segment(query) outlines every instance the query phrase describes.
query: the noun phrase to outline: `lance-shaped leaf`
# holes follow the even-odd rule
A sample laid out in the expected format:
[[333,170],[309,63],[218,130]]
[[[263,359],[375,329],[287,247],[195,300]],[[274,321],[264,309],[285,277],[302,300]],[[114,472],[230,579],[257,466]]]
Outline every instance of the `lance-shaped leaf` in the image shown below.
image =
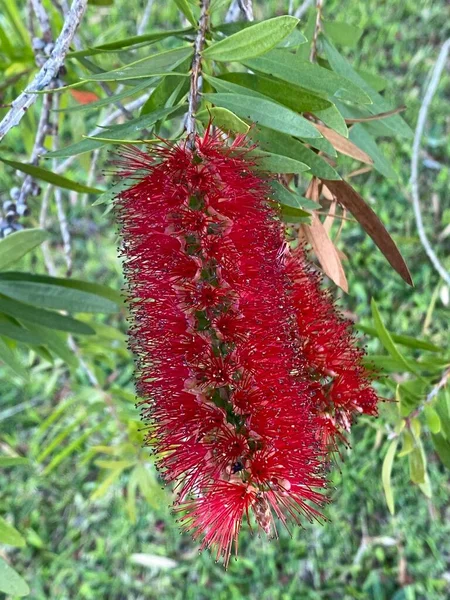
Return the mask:
[[325,274],[338,286],[346,292],[348,292],[348,284],[339,254],[322,223],[316,213],[312,213],[311,224],[307,226],[302,226],[302,232],[308,243],[310,243]]
[[109,53],[145,43],[150,43],[173,36],[180,37],[191,34],[194,32],[193,28],[188,28],[186,29],[179,29],[163,31],[149,32],[145,34],[133,36],[97,46],[72,52],[67,55],[67,58],[76,58],[95,55],[96,54]]
[[28,378],[28,373],[21,363],[15,352],[13,352],[10,348],[0,336],[0,362],[4,363],[8,366],[18,375],[24,379]]
[[[218,80],[230,82],[273,99],[280,103],[297,112],[313,112],[328,108],[333,105],[330,101],[299,86],[274,78],[248,73],[233,72],[224,74],[220,76]],[[213,86],[217,78],[210,78]],[[239,91],[245,94],[244,90]]]
[[0,295],[0,312],[22,321],[34,323],[49,328],[76,334],[87,335],[91,335],[96,332],[88,325],[70,317],[51,311],[35,307],[31,305]]
[[319,124],[315,124],[317,128],[322,134],[332,145],[340,153],[351,157],[366,164],[372,165],[373,161],[369,155],[353,143],[350,140],[329,128]]
[[327,125],[342,135],[348,138],[348,130],[344,119],[336,107],[331,101],[304,88],[273,77],[269,77],[248,73],[235,72],[223,74],[218,78],[208,77],[208,80],[217,91],[236,93],[245,95],[269,97],[297,112],[314,114]]
[[18,547],[22,547],[26,545],[25,540],[19,532],[4,519],[0,515],[0,543],[12,546]]
[[[123,299],[120,293],[113,289],[105,285],[85,281],[71,278],[59,278],[46,275],[38,275],[29,273],[15,272],[8,272],[4,273],[0,273],[0,283],[4,281],[8,281],[41,283],[80,291],[87,294],[106,299],[117,306],[113,307],[108,304],[107,306],[112,312],[122,305]],[[91,299],[93,303],[91,307],[98,306],[98,300]],[[84,300],[88,300],[87,295]],[[85,311],[88,312],[97,312],[95,311]]]
[[225,108],[219,107],[212,107],[207,110],[200,111],[196,116],[197,119],[206,124],[211,120],[215,125],[224,131],[245,134],[249,131],[249,125],[246,123],[231,111]]
[[384,347],[395,360],[400,364],[401,364],[406,371],[420,375],[415,366],[408,361],[398,349],[393,341],[389,332],[385,326],[380,314],[375,300],[372,297],[371,302],[371,306],[372,314],[376,330],[377,330],[378,336]]
[[0,280],[0,293],[13,299],[47,309],[64,310],[69,312],[94,313],[105,313],[116,312],[118,308],[116,304],[105,298],[91,293],[76,289],[72,289],[50,283],[44,283],[33,281],[14,281]]
[[332,179],[340,180],[339,174],[333,169],[329,163],[302,143],[290,136],[258,125],[249,131],[249,137],[256,141],[263,150],[297,160],[309,166],[312,174],[320,178]]
[[[158,78],[150,78],[143,81],[136,82],[132,87],[128,87],[123,91],[119,93],[99,99],[93,102],[82,104],[78,104],[59,109],[53,112],[62,112],[66,113],[71,112],[76,112],[93,111],[104,106],[110,106],[116,102],[130,97],[135,94],[151,87]],[[73,94],[76,90],[72,90]]]
[[250,69],[270,75],[304,88],[330,99],[338,99],[357,104],[370,104],[371,100],[367,93],[348,79],[334,72],[314,64],[305,61],[303,62],[296,56],[289,51],[276,49],[264,56],[241,61]]
[[17,596],[22,597],[28,595],[30,591],[29,587],[23,578],[0,557],[0,592],[12,596]]
[[395,180],[398,179],[398,175],[392,166],[391,162],[385,157],[372,136],[371,136],[363,125],[359,124],[350,128],[350,137],[352,141],[369,155],[373,160],[373,165],[376,170],[384,176]]
[[379,218],[370,206],[366,204],[362,197],[353,189],[351,185],[344,181],[324,180],[326,186],[343,206],[348,209],[369,235],[381,251],[391,265],[409,285],[413,285],[412,279],[407,266],[396,245]]
[[85,193],[98,194],[102,193],[102,190],[84,185],[76,182],[38,166],[33,165],[10,160],[0,157],[0,161],[35,178],[52,184],[59,187],[81,193]]
[[85,79],[84,81],[117,81],[133,79],[147,78],[157,75],[164,75],[173,70],[187,58],[192,55],[193,51],[192,46],[187,46],[151,55],[135,61],[129,64],[110,71],[97,74]]
[[[348,284],[338,251],[316,213],[312,213],[311,225],[301,225],[301,231],[307,242],[311,244],[313,250],[325,274],[337,285],[346,292],[348,292]],[[319,183],[317,179],[313,178],[305,194],[305,196],[315,202],[319,201]]]
[[78,155],[104,146],[108,144],[120,143],[125,138],[134,138],[141,133],[143,129],[150,127],[161,119],[166,117],[179,111],[180,115],[183,109],[180,106],[164,108],[131,120],[125,123],[106,128],[104,135],[101,139],[91,138],[87,138],[61,149],[45,154],[46,158],[51,157],[57,158]]
[[229,109],[240,117],[278,131],[296,136],[303,137],[319,138],[322,137],[313,124],[293,111],[281,105],[264,98],[258,98],[250,96],[236,96],[235,94],[218,93],[214,94],[204,94],[203,97],[214,104]]
[[203,56],[208,59],[227,62],[240,61],[266,53],[273,48],[291,33],[297,25],[299,20],[291,16],[280,16],[255,24],[220,41],[212,44],[203,51]]
[[0,241],[0,271],[5,269],[19,260],[26,254],[39,245],[48,238],[48,234],[46,231],[39,229],[28,229],[12,233]]
[[[391,110],[392,106],[377,92],[357,73],[346,59],[340,54],[329,40],[323,39],[326,56],[330,64],[333,71],[349,79],[369,96],[371,100],[371,104],[367,108],[373,115]],[[413,136],[412,131],[405,121],[398,115],[394,115],[384,119],[383,124],[399,135],[410,138]]]

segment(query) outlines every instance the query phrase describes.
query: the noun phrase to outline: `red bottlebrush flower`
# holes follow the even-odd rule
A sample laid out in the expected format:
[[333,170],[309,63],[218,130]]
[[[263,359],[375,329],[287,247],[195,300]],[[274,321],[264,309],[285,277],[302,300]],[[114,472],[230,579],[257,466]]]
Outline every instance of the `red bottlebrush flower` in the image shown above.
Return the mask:
[[333,424],[336,434],[343,440],[342,431],[349,431],[353,415],[362,413],[376,415],[378,398],[371,386],[373,375],[361,364],[364,353],[356,344],[356,340],[352,330],[352,323],[341,316],[336,309],[331,295],[320,288],[321,278],[307,262],[304,251],[298,250],[289,258],[287,268],[292,284],[292,297],[302,352],[312,376],[322,382],[321,401],[317,406],[318,412],[331,418],[324,420],[326,431]]
[[246,156],[247,150],[241,137],[229,145],[208,130],[203,138],[197,138],[194,151],[183,144],[157,147],[150,156],[136,149],[126,159],[123,174],[132,177],[135,171],[147,172],[117,200],[117,213],[122,228],[124,267],[129,286],[131,315],[130,346],[137,357],[138,385],[143,417],[153,423],[147,441],[154,447],[163,479],[176,482],[176,510],[182,512],[182,527],[203,538],[202,548],[213,546],[227,565],[233,544],[236,548],[242,520],[254,521],[269,535],[276,535],[275,516],[285,525],[289,517],[298,522],[302,514],[311,519],[324,499],[319,490],[325,486],[324,468],[329,441],[354,411],[374,412],[376,396],[370,395],[367,376],[361,365],[361,352],[355,348],[347,323],[338,317],[328,296],[320,290],[316,276],[310,272],[302,255],[291,255],[275,211],[269,205],[270,189]]

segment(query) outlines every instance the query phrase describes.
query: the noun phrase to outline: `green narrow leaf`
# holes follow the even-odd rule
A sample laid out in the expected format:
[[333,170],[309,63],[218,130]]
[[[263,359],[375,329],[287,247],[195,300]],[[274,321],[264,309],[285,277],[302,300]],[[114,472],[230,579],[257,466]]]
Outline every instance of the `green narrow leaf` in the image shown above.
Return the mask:
[[450,391],[443,389],[439,393],[436,402],[434,406],[437,413],[440,419],[441,427],[441,432],[444,437],[450,442]]
[[39,463],[43,462],[55,449],[59,447],[62,443],[70,434],[73,431],[86,419],[86,412],[82,412],[82,413],[65,427],[54,437],[50,443],[47,442],[45,446],[36,458],[36,461]]
[[[393,107],[377,92],[371,88],[369,84],[354,70],[350,64],[336,49],[330,41],[324,38],[324,47],[327,58],[333,71],[347,78],[367,94],[371,100],[371,104],[367,108],[371,114],[379,114],[391,110]],[[383,120],[383,125],[388,127],[397,134],[409,138],[413,138],[413,133],[410,127],[399,115],[394,115]]]
[[278,181],[272,181],[270,184],[273,191],[274,198],[281,204],[291,208],[313,210],[320,208],[319,204],[296,193],[288,189]]
[[355,48],[363,32],[360,28],[342,21],[341,22],[335,21],[324,21],[322,23],[325,34],[335,43],[350,48]]
[[54,354],[63,360],[68,365],[73,368],[77,368],[79,365],[79,360],[77,356],[67,344],[67,336],[64,335],[52,330],[43,328],[33,323],[29,323],[28,326],[30,330],[38,334],[41,339],[43,344]]
[[[100,73],[92,75],[82,81],[118,81],[153,77],[154,76],[166,76],[189,57],[193,55],[193,50],[192,46],[184,46],[182,47],[173,49],[150,55],[132,62],[127,65],[119,67],[110,71]],[[183,73],[176,73],[176,76],[183,76]]]
[[424,407],[424,412],[427,424],[429,429],[432,434],[438,434],[441,430],[441,422],[440,418],[438,414],[434,408],[427,403]]
[[373,159],[373,166],[376,170],[387,178],[398,180],[398,173],[393,168],[390,161],[386,159],[376,143],[373,137],[370,135],[362,124],[356,124],[351,127],[349,137],[356,145],[367,153]]
[[27,595],[30,593],[30,589],[24,579],[0,557],[0,592],[13,596],[17,596],[22,597]]
[[393,463],[398,443],[398,439],[394,439],[389,446],[388,450],[385,456],[382,467],[382,482],[387,505],[390,512],[393,515],[395,511],[394,497],[391,482],[391,475]]
[[193,28],[189,28],[185,29],[181,29],[162,31],[150,32],[141,35],[129,37],[105,44],[86,49],[68,53],[67,58],[77,58],[87,56],[91,56],[97,54],[108,53],[148,42],[153,42],[173,36],[183,36],[191,34],[194,32]]
[[23,465],[30,465],[30,460],[24,457],[21,457],[0,456],[0,468],[6,468]]
[[92,435],[101,428],[106,426],[106,421],[102,421],[102,422],[91,428],[86,431],[66,447],[65,447],[63,451],[56,455],[43,471],[41,476],[46,476],[58,466],[65,459],[73,453]]
[[[141,116],[162,108],[167,106],[168,101],[172,100],[168,106],[174,106],[176,99],[174,95],[178,88],[183,89],[187,93],[189,86],[189,80],[184,77],[171,76],[173,77],[164,77],[154,89],[145,103],[142,107],[140,113]],[[180,72],[188,72],[190,68],[191,58],[189,58],[177,66],[177,70]]]
[[24,321],[38,324],[44,327],[81,335],[92,335],[96,332],[88,325],[72,318],[48,310],[36,308],[34,306],[14,300],[0,295],[0,311],[10,316]]
[[442,463],[446,468],[450,469],[450,442],[441,434],[432,435],[433,444],[436,451]]
[[48,233],[41,229],[26,229],[21,231],[15,232],[0,240],[0,270],[3,270],[18,261],[26,254],[41,244],[48,238]]
[[311,91],[332,100],[337,99],[356,104],[370,104],[371,100],[367,93],[357,85],[345,77],[310,62],[300,61],[298,57],[287,50],[280,50],[276,49],[261,57],[242,61],[248,68],[283,80]]
[[203,51],[203,56],[208,59],[227,62],[240,61],[266,53],[273,48],[291,33],[300,21],[292,16],[281,16],[266,20],[248,27],[218,42],[213,43]]
[[410,475],[411,481],[416,484],[425,484],[425,465],[424,454],[422,446],[419,439],[419,443],[408,455],[409,461]]
[[321,178],[325,178],[325,173],[331,176],[330,178],[326,177],[326,179],[337,180],[341,179],[338,173],[322,158],[299,141],[289,136],[261,126],[256,126],[249,130],[249,137],[259,144],[262,149],[272,153],[288,157],[305,164],[310,168],[311,174]]
[[203,98],[211,102],[216,105],[229,109],[240,117],[286,134],[301,137],[322,138],[320,132],[316,129],[312,123],[296,113],[277,103],[262,98],[258,98],[251,96],[237,96],[233,94],[221,93],[203,94]]
[[38,179],[52,184],[59,187],[81,193],[96,194],[100,194],[103,190],[91,187],[78,183],[47,170],[41,167],[15,161],[5,159],[0,156],[0,161],[16,169],[32,176]]
[[188,0],[174,0],[179,9],[184,15],[189,22],[195,27],[197,26],[197,21],[188,2],[186,1]]
[[0,314],[0,335],[23,343],[35,345],[41,345],[44,341],[40,336],[33,333],[11,318],[4,315]]
[[90,497],[90,501],[95,501],[101,498],[106,494],[109,489],[115,482],[120,476],[124,470],[130,464],[126,461],[113,461],[119,464],[106,476],[98,487],[93,492]]
[[403,439],[402,449],[398,454],[399,457],[403,457],[406,456],[412,452],[414,448],[414,439],[412,435],[409,430],[405,429],[402,433],[402,441]]
[[403,356],[397,348],[383,322],[379,313],[377,305],[374,299],[372,297],[371,304],[372,314],[376,330],[377,330],[378,336],[384,347],[393,358],[403,365],[404,368],[409,372],[416,373],[420,378],[420,375],[415,366],[409,363]]
[[[312,93],[304,88],[289,83],[273,77],[271,78],[260,75],[240,73],[227,73],[217,78],[207,78],[213,86],[218,85],[223,81],[240,86],[240,89],[235,88],[237,92],[245,95],[247,93],[241,88],[246,88],[252,92],[251,95],[265,96],[273,99],[291,109],[297,112],[313,112],[322,110],[330,107],[333,104],[327,99]],[[233,87],[229,91],[234,92]]]
[[22,536],[18,531],[0,516],[0,544],[10,545],[16,547],[22,547],[26,545],[25,539]]
[[347,138],[349,137],[349,132],[344,118],[338,109],[335,104],[330,104],[332,105],[328,108],[313,111],[314,115],[320,119],[323,123],[343,136]]
[[0,293],[14,299],[28,304],[46,309],[63,310],[72,313],[109,313],[116,312],[118,308],[117,304],[105,298],[92,293],[73,288],[60,286],[52,283],[50,284],[33,281],[15,281],[0,280]]
[[151,87],[157,79],[153,78],[147,80],[141,81],[135,85],[126,88],[123,92],[102,98],[93,102],[85,104],[78,104],[59,109],[54,112],[69,113],[73,113],[91,111],[101,108],[105,106],[110,106],[120,100],[127,99],[140,92]]
[[39,426],[36,435],[36,439],[39,441],[43,436],[47,430],[54,422],[58,420],[61,415],[78,401],[76,396],[72,396],[72,397],[65,401],[60,403],[49,415]]
[[8,366],[18,375],[24,379],[28,379],[28,374],[27,372],[16,355],[7,345],[0,337],[0,361],[4,362]]
[[207,110],[200,111],[196,116],[202,123],[207,124],[212,119],[214,125],[227,132],[232,132],[246,134],[249,129],[249,125],[242,120],[230,110],[220,107],[212,107]]
[[44,275],[37,275],[29,273],[13,272],[0,273],[0,281],[28,281],[48,284],[81,291],[90,294],[107,299],[119,306],[123,304],[123,299],[121,294],[108,286],[76,279],[68,278],[60,278]]
[[[427,350],[431,352],[440,352],[443,350],[441,348],[431,343],[424,340],[419,340],[414,338],[410,336],[396,334],[389,332],[393,341],[401,345],[415,349]],[[377,330],[374,328],[366,325],[356,324],[356,328],[368,334],[373,336],[377,336]]]
[[2,3],[2,9],[8,14],[10,22],[25,45],[29,44],[29,33],[24,23],[24,20],[20,9],[15,0],[10,0]]
[[281,174],[285,173],[294,174],[300,174],[311,169],[309,166],[301,162],[288,157],[270,153],[261,153],[259,157],[256,152],[255,156],[257,163],[257,167],[268,172]]
[[105,134],[107,139],[101,140],[87,137],[87,138],[59,150],[53,152],[49,152],[44,156],[47,158],[53,157],[58,158],[78,155],[104,146],[111,143],[118,143],[125,138],[135,137],[141,134],[142,130],[149,128],[158,121],[171,115],[176,116],[177,110],[181,115],[184,110],[184,105],[179,106],[164,108],[131,120],[123,124],[117,125],[105,129]]
[[431,482],[427,471],[425,469],[424,481],[423,483],[419,483],[419,487],[424,495],[428,498],[432,498],[432,491]]

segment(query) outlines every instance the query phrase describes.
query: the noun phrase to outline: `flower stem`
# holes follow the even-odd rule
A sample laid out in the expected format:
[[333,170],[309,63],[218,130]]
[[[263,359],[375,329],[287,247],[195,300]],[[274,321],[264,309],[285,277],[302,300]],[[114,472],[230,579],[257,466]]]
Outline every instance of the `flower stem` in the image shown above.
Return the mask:
[[201,53],[204,47],[205,42],[205,38],[209,20],[209,12],[210,0],[201,0],[201,12],[198,25],[198,29],[194,45],[194,55],[191,68],[190,88],[188,100],[188,111],[186,117],[187,146],[193,151],[195,144],[196,123],[195,116],[199,102],[199,97],[201,89]]

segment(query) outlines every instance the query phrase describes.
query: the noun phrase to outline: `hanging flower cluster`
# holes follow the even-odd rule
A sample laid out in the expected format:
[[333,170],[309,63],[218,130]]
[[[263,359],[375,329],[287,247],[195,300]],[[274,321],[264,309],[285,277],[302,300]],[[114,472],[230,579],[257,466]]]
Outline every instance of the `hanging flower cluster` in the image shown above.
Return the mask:
[[361,362],[362,352],[356,348],[348,323],[338,316],[329,295],[320,290],[320,281],[301,252],[292,253],[285,241],[283,229],[270,203],[269,187],[246,154],[245,139],[239,138],[229,145],[208,130],[203,138],[196,138],[194,151],[184,144],[159,146],[149,155],[136,150],[126,156],[123,176],[137,177],[137,182],[117,199],[117,211],[122,230],[125,271],[129,286],[131,316],[130,345],[137,358],[138,386],[143,418],[149,422],[148,443],[155,449],[158,468],[166,482],[175,482],[176,508],[183,528],[203,539],[201,547],[213,547],[227,565],[233,544],[236,549],[242,519],[253,520],[269,535],[276,535],[275,517],[285,525],[288,517],[299,523],[300,517],[315,518],[324,496],[326,462],[337,435],[348,429],[354,412],[375,414],[377,400]]

